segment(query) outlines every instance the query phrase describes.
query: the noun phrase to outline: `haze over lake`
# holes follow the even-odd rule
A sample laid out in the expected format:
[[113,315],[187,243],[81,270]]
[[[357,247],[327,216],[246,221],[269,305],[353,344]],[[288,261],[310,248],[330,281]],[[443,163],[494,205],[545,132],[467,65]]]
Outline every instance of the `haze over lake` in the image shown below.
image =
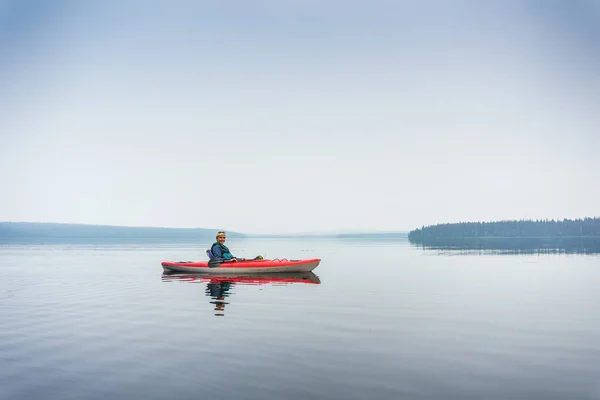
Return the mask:
[[[471,399],[600,400],[600,134],[600,1],[485,0],[423,1],[354,0],[300,1],[258,0],[146,2],[126,0],[89,2],[0,0],[0,400],[75,399]],[[163,273],[163,260],[180,269],[192,268],[187,260],[207,260],[206,252],[222,229],[233,255],[251,258],[260,254],[278,269],[283,259],[303,259],[311,273],[221,276],[225,261],[213,256],[211,276]],[[231,253],[221,245],[215,253],[229,259]]]

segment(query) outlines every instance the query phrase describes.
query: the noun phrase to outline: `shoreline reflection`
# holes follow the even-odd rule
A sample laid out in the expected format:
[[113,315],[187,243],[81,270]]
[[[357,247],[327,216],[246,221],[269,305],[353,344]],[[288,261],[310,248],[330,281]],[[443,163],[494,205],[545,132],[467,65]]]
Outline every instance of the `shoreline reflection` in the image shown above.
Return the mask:
[[429,238],[417,241],[410,241],[411,246],[427,250],[435,250],[471,254],[580,254],[584,255],[591,254],[600,254],[600,238],[594,237],[581,237],[577,238]]

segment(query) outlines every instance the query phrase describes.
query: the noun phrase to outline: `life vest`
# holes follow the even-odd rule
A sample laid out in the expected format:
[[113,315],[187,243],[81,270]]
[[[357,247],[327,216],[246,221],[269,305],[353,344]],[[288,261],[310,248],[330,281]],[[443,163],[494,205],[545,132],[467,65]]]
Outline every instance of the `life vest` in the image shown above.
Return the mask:
[[211,247],[211,251],[212,251],[214,255],[214,251],[212,249],[214,249],[215,246],[219,246],[221,250],[222,258],[225,259],[231,259],[234,257],[233,256],[228,248],[224,245],[218,242],[215,242]]

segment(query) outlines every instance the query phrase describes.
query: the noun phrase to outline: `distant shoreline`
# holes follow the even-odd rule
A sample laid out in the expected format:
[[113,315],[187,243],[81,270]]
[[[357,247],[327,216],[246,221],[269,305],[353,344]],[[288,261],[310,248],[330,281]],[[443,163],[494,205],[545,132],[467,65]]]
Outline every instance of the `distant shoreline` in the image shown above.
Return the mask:
[[[138,227],[107,225],[73,224],[41,222],[0,222],[0,238],[9,239],[35,239],[40,240],[44,238],[70,240],[115,239],[132,240],[136,239],[171,240],[213,240],[217,228],[177,228],[155,227]],[[408,239],[408,231],[390,232],[338,233],[261,234],[227,231],[229,238],[238,239],[266,239],[270,238],[279,239],[327,238],[348,239]]]
[[582,219],[544,220],[516,220],[489,222],[469,222],[438,224],[410,231],[408,237],[410,241],[418,243],[426,241],[445,240],[486,239],[484,240],[507,239],[557,239],[596,238],[600,237],[600,218],[593,218],[587,217]]
[[521,239],[576,239],[581,238],[600,239],[600,235],[596,236],[587,235],[585,236],[487,236],[469,237],[465,236],[447,237],[435,237],[429,239],[448,239],[459,240],[463,239],[467,240],[480,239],[492,240]]

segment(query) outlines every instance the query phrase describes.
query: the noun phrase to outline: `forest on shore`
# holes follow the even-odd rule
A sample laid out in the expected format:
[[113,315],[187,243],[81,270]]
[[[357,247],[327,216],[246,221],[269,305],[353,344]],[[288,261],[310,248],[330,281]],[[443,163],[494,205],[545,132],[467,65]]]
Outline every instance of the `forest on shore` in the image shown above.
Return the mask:
[[547,219],[539,220],[514,220],[491,222],[467,222],[438,224],[430,226],[426,226],[410,231],[408,235],[409,240],[417,242],[434,239],[465,238],[549,238],[600,237],[600,217],[587,217],[582,219],[575,219],[551,220]]

